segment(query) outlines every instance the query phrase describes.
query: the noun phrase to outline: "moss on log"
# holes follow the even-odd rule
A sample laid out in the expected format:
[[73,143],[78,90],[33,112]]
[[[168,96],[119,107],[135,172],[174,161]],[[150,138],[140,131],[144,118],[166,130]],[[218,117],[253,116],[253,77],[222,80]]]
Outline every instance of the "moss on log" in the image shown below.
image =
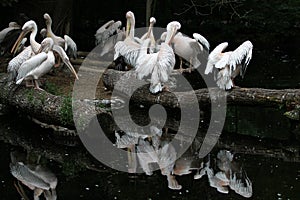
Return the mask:
[[69,105],[65,105],[70,103],[65,99],[69,97],[56,96],[51,94],[44,91],[40,91],[6,82],[7,74],[0,74],[0,103],[11,107],[25,114],[35,118],[42,122],[49,124],[59,125],[72,128],[74,127],[73,121],[67,118],[65,114],[69,112],[72,113],[72,109],[70,109]]

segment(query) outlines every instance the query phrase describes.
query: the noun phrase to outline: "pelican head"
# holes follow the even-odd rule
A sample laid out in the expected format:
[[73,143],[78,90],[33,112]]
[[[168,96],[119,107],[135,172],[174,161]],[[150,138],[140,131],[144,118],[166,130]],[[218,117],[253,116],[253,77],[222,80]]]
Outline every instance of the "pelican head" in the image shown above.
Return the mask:
[[47,36],[47,31],[44,27],[43,29],[41,29],[40,33],[43,38],[46,38]]
[[155,24],[156,23],[156,19],[153,17],[151,17],[150,20],[150,24]]
[[29,21],[28,21],[23,25],[22,30],[23,31],[27,34],[28,33],[34,30],[35,29],[37,29],[37,27],[36,23],[32,20],[31,20]]
[[15,28],[13,27],[20,28],[20,25],[16,22],[10,22],[9,25],[9,27],[12,27]]
[[44,14],[44,20],[45,18],[46,25],[51,25],[52,24],[52,20],[49,14],[47,13]]
[[170,22],[167,26],[167,34],[165,42],[169,44],[170,44],[175,35],[180,28],[181,28],[181,24],[180,23],[176,21],[174,21]]
[[33,20],[29,20],[31,21],[28,21],[23,25],[21,34],[20,34],[11,51],[11,53],[14,53],[15,54],[21,43],[24,37],[30,32],[36,31],[37,30],[37,26],[35,22]]
[[122,27],[122,22],[121,21],[118,21],[116,22],[115,23],[118,28],[120,28]]
[[176,31],[180,29],[181,28],[181,24],[177,21],[174,21],[170,22],[167,26],[167,31],[175,30],[176,28]]
[[131,34],[131,35],[135,35],[131,32],[131,30],[132,32],[131,27],[135,25],[135,17],[133,12],[129,11],[126,13],[127,24],[126,25],[126,37]]
[[129,18],[134,18],[134,13],[132,11],[128,11],[126,14],[126,18],[128,19]]
[[52,38],[46,37],[48,38],[46,38],[41,42],[41,46],[38,52],[39,52],[39,53],[43,51],[43,52],[47,52],[53,48],[54,42]]

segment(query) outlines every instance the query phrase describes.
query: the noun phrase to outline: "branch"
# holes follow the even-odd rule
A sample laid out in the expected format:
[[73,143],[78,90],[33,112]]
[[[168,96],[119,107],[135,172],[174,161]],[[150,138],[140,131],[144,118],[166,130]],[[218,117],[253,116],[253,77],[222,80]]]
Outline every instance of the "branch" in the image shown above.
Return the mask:
[[[108,70],[103,74],[103,79],[104,83],[108,88],[113,89],[116,83],[122,87],[118,88],[118,92],[128,96],[128,94],[134,94],[131,96],[131,100],[136,102],[145,104],[150,105],[158,103],[164,106],[172,108],[179,108],[179,102],[176,96],[180,99],[188,104],[189,102],[193,104],[195,102],[191,102],[192,96],[195,94],[201,107],[205,107],[209,105],[211,100],[210,95],[208,89],[199,89],[194,91],[178,92],[163,92],[159,94],[155,95],[149,93],[149,84],[143,87],[134,92],[133,89],[137,85],[139,85],[139,80],[136,79],[134,73],[128,72],[122,72],[114,70]],[[212,88],[210,91],[217,95],[227,95],[227,104],[244,105],[251,105],[274,106],[279,106],[287,104],[300,104],[300,89],[289,89],[277,90],[273,89],[251,88],[236,88],[230,91],[226,92],[222,94],[218,88]],[[125,76],[126,78],[121,79],[122,76]],[[126,79],[131,81],[129,82],[124,80]],[[176,78],[176,75],[172,76]]]

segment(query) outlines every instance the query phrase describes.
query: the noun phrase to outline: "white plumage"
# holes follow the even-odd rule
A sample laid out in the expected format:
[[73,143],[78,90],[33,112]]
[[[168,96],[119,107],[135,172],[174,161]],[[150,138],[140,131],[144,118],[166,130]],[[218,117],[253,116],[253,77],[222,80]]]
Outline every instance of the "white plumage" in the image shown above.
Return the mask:
[[114,20],[110,20],[102,26],[96,31],[95,38],[96,39],[95,44],[98,45],[104,45],[108,39],[110,37],[115,34],[120,32],[121,30],[122,22],[120,21],[115,22]]
[[149,21],[150,22],[149,24],[148,31],[141,37],[141,41],[144,41],[149,38],[150,40],[149,52],[152,53],[154,53],[158,51],[158,49],[155,38],[153,33],[153,29],[155,22],[156,24],[156,19],[153,17],[151,17]]
[[67,35],[64,36],[64,38],[57,36],[53,33],[52,28],[52,20],[49,14],[45,13],[44,16],[45,21],[46,23],[47,37],[51,37],[53,40],[55,45],[58,45],[65,49],[65,50],[68,54],[68,56],[71,56],[76,59],[77,57],[77,46],[75,42]]
[[77,57],[77,46],[73,39],[67,35],[64,35],[65,45],[64,49],[67,54],[68,55],[76,59]]
[[23,63],[27,60],[34,55],[31,46],[28,46],[19,54],[8,63],[7,72],[9,73],[9,77],[8,81],[12,81],[17,77],[17,73],[19,69],[22,64]]
[[126,14],[127,21],[126,30],[126,37],[124,41],[120,41],[116,43],[115,48],[114,60],[116,60],[118,57],[123,56],[126,63],[134,67],[136,66],[136,62],[139,55],[139,50],[141,46],[140,41],[141,43],[141,40],[134,37],[135,18],[133,13],[129,10]]
[[[21,66],[18,71],[18,75],[16,80],[16,84],[20,84],[23,80],[23,79],[27,77],[32,76],[32,79],[37,79],[44,74],[40,74],[45,70],[41,70],[45,67],[39,65],[41,65],[43,62],[43,65],[47,64],[47,62],[44,63],[45,60],[48,59],[48,54],[44,52],[42,52],[32,57],[28,60],[24,62]],[[49,65],[53,64],[54,66],[54,63],[49,62]],[[50,58],[48,61],[51,60]],[[37,67],[41,66],[40,67],[40,68]]]
[[158,52],[150,54],[147,53],[147,49],[150,43],[150,39],[145,40],[143,44],[141,49],[140,54],[137,60],[136,71],[138,79],[141,79],[151,74],[150,87],[150,92],[155,94],[162,91],[163,87],[163,83],[167,82],[170,74],[174,68],[175,64],[175,55],[172,48],[170,47],[170,43],[172,39],[177,31],[181,26],[179,22],[170,22],[167,27],[167,37],[165,42],[161,44],[160,50]]
[[218,86],[222,89],[228,90],[232,88],[234,85],[233,79],[239,74],[244,77],[247,67],[252,57],[252,52],[253,46],[250,41],[246,41],[235,50],[223,53],[222,53],[229,44],[226,42],[220,44],[210,53],[205,71],[205,74],[208,74],[212,72],[215,67],[218,71],[215,78]]
[[[182,64],[182,59],[183,59],[187,60],[190,64],[190,71],[197,68],[201,65],[201,61],[199,59],[199,55],[208,52],[210,47],[209,43],[206,38],[205,38],[201,35],[197,33],[194,33],[193,36],[195,38],[191,38],[182,34],[182,33],[178,32],[174,37],[172,41],[174,52],[179,56],[180,60],[180,70],[183,71]],[[166,32],[161,35],[161,41],[165,41],[166,36]]]
[[45,52],[42,52],[34,56],[22,64],[18,71],[18,75],[16,80],[16,84],[20,84],[24,79],[26,80],[33,79],[35,83],[35,88],[39,90],[39,87],[36,80],[38,79],[45,74],[49,72],[54,65],[55,63],[55,58],[52,50],[53,48],[54,43],[52,39],[51,38],[47,38],[43,40],[42,44],[42,48],[45,48]]
[[75,76],[78,80],[78,77],[66,54],[62,48],[60,46],[54,45],[54,41],[50,38],[46,38],[42,41],[41,45],[41,49],[38,51],[44,51],[32,57],[21,65],[18,71],[18,75],[16,80],[16,84],[20,84],[23,80],[28,80],[33,79],[35,85],[35,89],[40,89],[37,80],[38,79],[45,74],[48,73],[55,64],[55,59],[53,51],[57,52],[62,59],[63,61]]
[[7,68],[7,72],[10,74],[9,79],[9,81],[12,81],[16,78],[17,72],[22,64],[23,63],[27,60],[29,59],[37,53],[40,47],[40,45],[35,39],[38,30],[37,27],[36,23],[34,21],[30,20],[23,25],[21,34],[15,43],[11,51],[12,52],[16,52],[18,49],[24,38],[27,33],[31,32],[30,37],[30,46],[27,47],[20,53],[10,61]]
[[115,46],[118,41],[123,41],[125,38],[125,28],[123,29],[121,29],[122,23],[121,21],[114,22],[114,20],[111,20],[106,23],[98,29],[95,35],[95,44],[101,46],[101,49],[100,56],[102,56],[112,51],[114,51],[113,50]]
[[3,29],[4,30],[0,31],[0,44],[1,44],[6,35],[13,30],[17,30],[21,28],[20,25],[19,25],[15,22],[10,22],[8,27]]

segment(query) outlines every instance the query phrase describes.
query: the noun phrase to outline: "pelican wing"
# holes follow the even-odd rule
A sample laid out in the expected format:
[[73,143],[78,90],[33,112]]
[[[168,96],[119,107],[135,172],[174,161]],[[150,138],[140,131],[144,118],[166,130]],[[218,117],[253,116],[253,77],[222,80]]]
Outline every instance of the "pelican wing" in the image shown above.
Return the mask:
[[158,54],[147,54],[147,50],[149,46],[150,42],[150,39],[146,39],[142,44],[136,64],[136,68],[137,78],[141,80],[142,78],[147,76],[152,72],[155,65],[157,61],[157,58]]
[[119,31],[119,33],[108,38],[108,39],[102,47],[101,51],[100,56],[102,56],[106,54],[111,51],[113,51],[114,47],[115,46],[117,42],[122,41],[125,39],[125,32],[121,31]]
[[121,41],[117,42],[114,48],[115,48],[114,60],[116,60],[119,56],[123,56],[125,60],[126,63],[134,67],[136,67],[136,63],[139,56],[140,50],[140,45],[135,42],[128,39],[123,40],[125,41]]
[[30,72],[38,67],[46,60],[48,56],[45,52],[42,52],[32,57],[28,60],[23,63],[20,67],[18,71],[18,75],[16,80],[16,84],[20,84],[29,72]]
[[241,72],[240,72],[242,77],[243,77],[246,71],[248,65],[252,57],[252,52],[253,46],[251,42],[249,41],[247,41],[242,44],[234,51],[232,52],[229,60],[229,64],[231,68],[231,70],[235,70],[237,66],[238,65],[242,65]]
[[64,35],[65,43],[65,50],[67,53],[67,54],[71,56],[75,59],[77,58],[77,46],[73,39],[67,35]]
[[196,41],[202,45],[203,45],[206,50],[209,51],[210,47],[210,45],[206,38],[201,35],[197,33],[194,33],[193,36]]
[[221,54],[223,50],[224,51],[227,48],[228,44],[229,43],[225,42],[220,44],[209,54],[208,61],[205,71],[205,74],[208,74],[212,72],[214,65],[222,58]]
[[247,176],[247,174],[245,178],[243,183],[242,179],[237,178],[236,174],[234,173],[230,178],[230,182],[229,184],[230,188],[236,192],[244,197],[248,198],[252,196],[253,192],[252,186],[252,182],[250,180]]
[[19,162],[15,163],[10,163],[10,171],[13,176],[32,189],[36,188],[40,188],[44,190],[48,190],[50,189],[50,185],[40,178],[35,175],[32,170],[27,167],[23,162]]
[[109,21],[103,25],[97,30],[95,35],[97,35],[99,33],[103,33],[108,27],[114,23],[114,20],[111,20]]
[[168,45],[165,43],[163,43],[160,50],[158,54],[157,60],[152,73],[151,77],[150,92],[155,94],[161,91],[162,91],[162,85],[161,83],[167,82],[169,78],[169,76],[173,69],[175,65],[175,55],[172,48]]
[[220,60],[215,63],[215,68],[220,69],[222,69],[226,67],[226,65],[230,64],[229,63],[230,55],[231,54],[227,52],[225,53],[224,53]]
[[28,46],[19,54],[10,61],[7,68],[7,72],[10,74],[9,81],[11,81],[16,78],[17,74],[17,73],[19,69],[22,64],[23,63],[31,57],[33,53],[31,46]]
[[96,41],[96,45],[100,44],[102,45],[106,44],[105,43],[108,39],[110,37],[119,31],[122,25],[121,21],[113,22],[115,21],[111,20],[104,25],[98,29],[95,35]]

